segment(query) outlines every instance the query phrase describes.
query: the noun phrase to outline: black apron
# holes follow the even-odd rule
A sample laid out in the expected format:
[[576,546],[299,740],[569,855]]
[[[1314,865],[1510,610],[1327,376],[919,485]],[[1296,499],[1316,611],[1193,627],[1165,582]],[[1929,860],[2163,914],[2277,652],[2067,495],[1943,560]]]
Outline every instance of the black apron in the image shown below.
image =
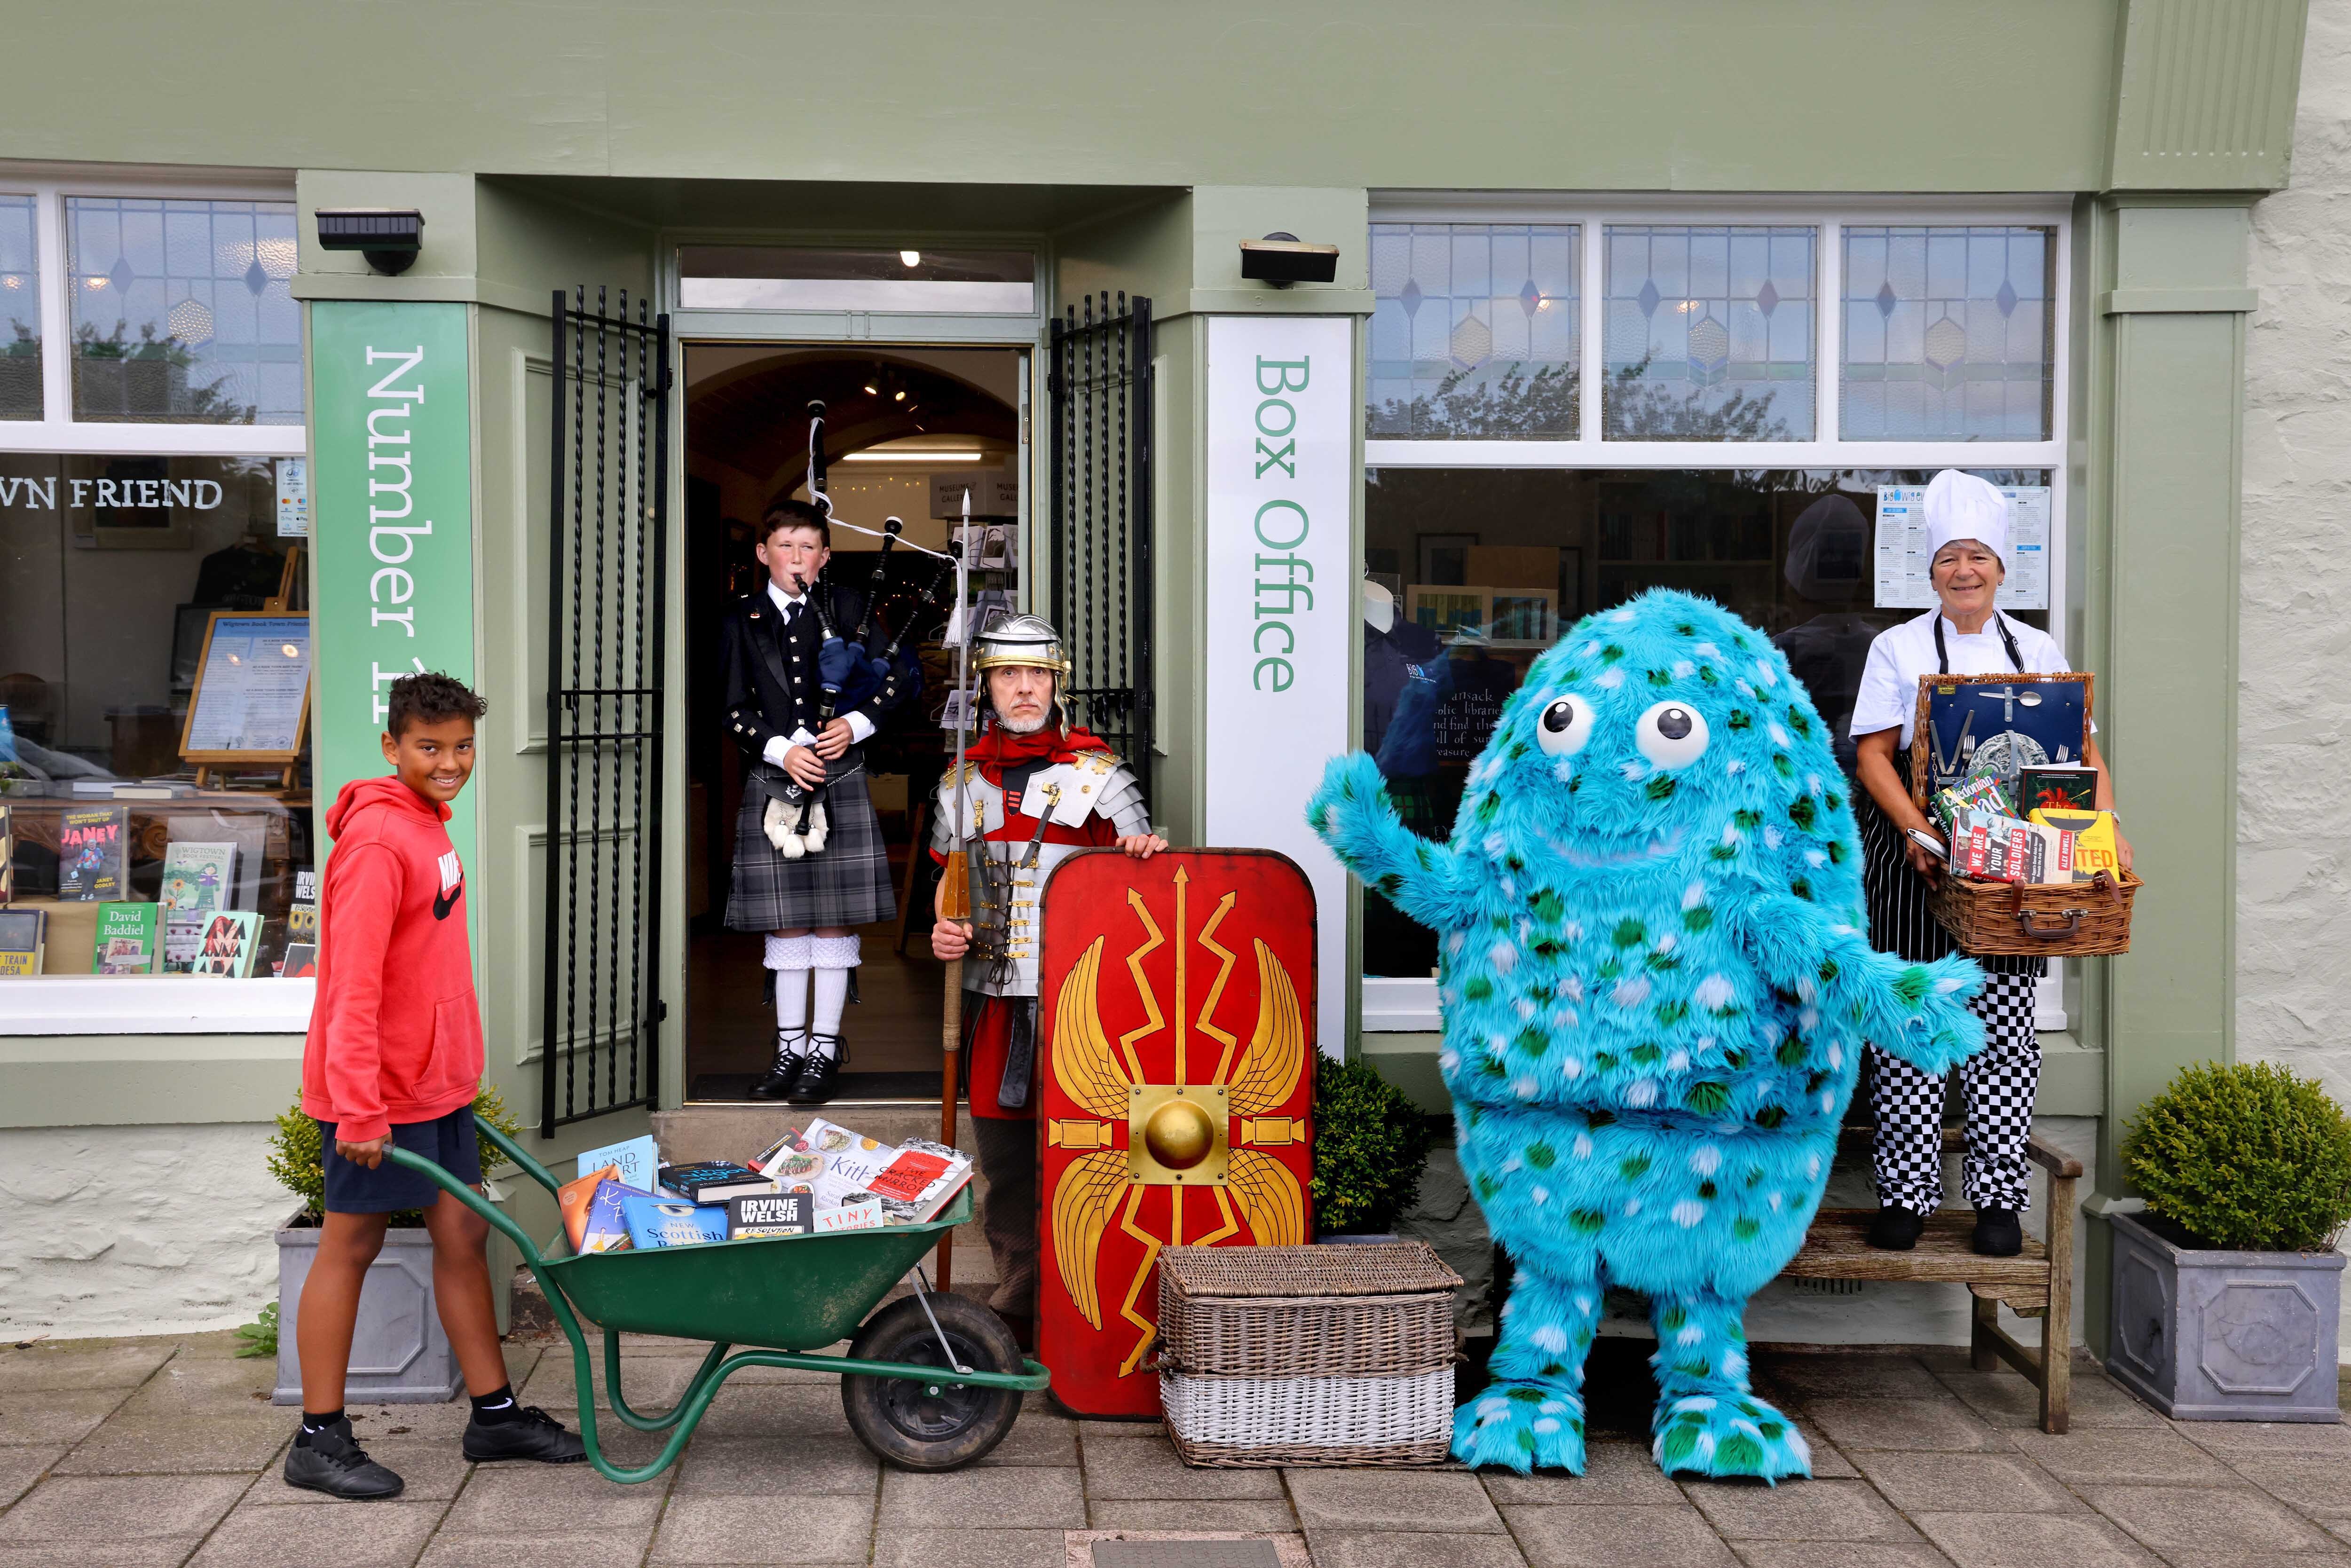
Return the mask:
[[[1856,780],[1854,788],[1855,814],[1863,847],[1863,879],[1872,946],[1910,962],[1929,963],[1961,950],[1931,912],[1929,884],[1907,862],[1905,835]],[[2033,956],[1970,955],[1987,973],[2039,976],[2046,974],[2046,958]],[[2019,647],[2003,619],[1995,614],[1994,620],[2016,672],[2025,673]],[[1939,674],[1949,674],[1948,654],[1939,612],[1934,623]],[[1897,748],[1893,761],[1907,789],[1909,784],[1909,757]]]

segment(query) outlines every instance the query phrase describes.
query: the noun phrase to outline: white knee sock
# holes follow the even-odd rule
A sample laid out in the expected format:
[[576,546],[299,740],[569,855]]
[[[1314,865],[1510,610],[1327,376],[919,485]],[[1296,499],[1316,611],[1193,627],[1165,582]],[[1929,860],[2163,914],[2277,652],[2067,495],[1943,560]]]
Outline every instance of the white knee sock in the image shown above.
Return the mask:
[[829,1056],[836,1050],[848,988],[850,970],[861,963],[861,938],[854,935],[839,937],[811,937],[814,988],[813,1051]]
[[810,1019],[810,975],[812,939],[810,936],[780,936],[770,935],[766,939],[765,966],[775,972],[778,1028],[787,1040],[799,1043],[807,1034]]

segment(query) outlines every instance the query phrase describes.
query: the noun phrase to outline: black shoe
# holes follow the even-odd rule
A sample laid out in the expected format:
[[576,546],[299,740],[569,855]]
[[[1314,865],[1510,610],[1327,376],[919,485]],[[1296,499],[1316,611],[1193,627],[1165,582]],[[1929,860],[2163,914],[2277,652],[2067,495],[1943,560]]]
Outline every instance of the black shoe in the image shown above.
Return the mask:
[[581,1438],[537,1406],[521,1406],[506,1422],[485,1423],[476,1416],[470,1419],[462,1439],[463,1455],[472,1462],[520,1459],[554,1464],[581,1463],[587,1458]]
[[798,1082],[789,1093],[789,1103],[795,1105],[810,1105],[824,1103],[833,1096],[845,1051],[841,1040],[836,1036],[814,1036],[813,1040],[829,1043],[832,1049],[829,1051],[820,1049],[812,1050],[801,1069]]
[[326,1428],[300,1433],[287,1454],[283,1477],[289,1486],[319,1491],[343,1500],[382,1500],[399,1497],[405,1487],[401,1477],[369,1458],[353,1437],[348,1418],[340,1418]]
[[1867,1233],[1866,1239],[1870,1247],[1889,1250],[1911,1250],[1922,1233],[1925,1223],[1924,1218],[1898,1205],[1882,1205]]
[[769,1071],[748,1088],[747,1094],[749,1099],[764,1101],[785,1099],[791,1095],[807,1064],[808,1057],[790,1037],[778,1030],[775,1061]]
[[1972,1250],[1980,1255],[2000,1258],[2019,1256],[2022,1249],[2023,1239],[2018,1213],[2015,1209],[1997,1207],[1979,1207],[1972,1239]]

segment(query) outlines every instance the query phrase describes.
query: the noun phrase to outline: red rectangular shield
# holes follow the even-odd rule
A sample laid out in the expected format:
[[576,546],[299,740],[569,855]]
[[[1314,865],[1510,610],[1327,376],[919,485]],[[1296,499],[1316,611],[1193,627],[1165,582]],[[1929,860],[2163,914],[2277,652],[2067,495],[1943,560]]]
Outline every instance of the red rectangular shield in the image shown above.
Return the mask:
[[1315,904],[1308,878],[1288,857],[1268,850],[1178,850],[1140,862],[1108,849],[1075,854],[1056,869],[1044,890],[1041,944],[1039,1357],[1052,1370],[1054,1395],[1081,1415],[1157,1415],[1157,1378],[1144,1365],[1155,1334],[1158,1254],[1168,1245],[1290,1245],[1311,1239],[1309,1120],[1315,1054]]

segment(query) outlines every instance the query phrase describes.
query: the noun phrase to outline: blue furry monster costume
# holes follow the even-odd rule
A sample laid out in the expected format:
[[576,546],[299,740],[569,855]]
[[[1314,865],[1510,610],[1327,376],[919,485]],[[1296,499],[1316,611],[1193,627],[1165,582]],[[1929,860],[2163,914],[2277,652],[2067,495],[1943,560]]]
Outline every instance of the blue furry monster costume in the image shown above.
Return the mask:
[[1750,1393],[1742,1322],[1745,1302],[1797,1252],[1823,1193],[1865,1039],[1938,1075],[1980,1048],[1981,1026],[1965,1009],[1982,977],[1964,957],[1916,967],[1869,947],[1856,830],[1824,724],[1779,651],[1737,616],[1691,594],[1659,590],[1588,619],[1535,661],[1470,770],[1449,843],[1421,839],[1399,821],[1369,755],[1332,759],[1308,820],[1348,868],[1441,937],[1442,1071],[1457,1108],[1458,1155],[1490,1227],[1518,1265],[1490,1364],[1495,1382],[1457,1411],[1453,1453],[1474,1466],[1584,1468],[1583,1370],[1610,1283],[1646,1294],[1657,1337],[1654,1455],[1666,1470],[1777,1479],[1810,1475],[1809,1448],[1786,1416]]

